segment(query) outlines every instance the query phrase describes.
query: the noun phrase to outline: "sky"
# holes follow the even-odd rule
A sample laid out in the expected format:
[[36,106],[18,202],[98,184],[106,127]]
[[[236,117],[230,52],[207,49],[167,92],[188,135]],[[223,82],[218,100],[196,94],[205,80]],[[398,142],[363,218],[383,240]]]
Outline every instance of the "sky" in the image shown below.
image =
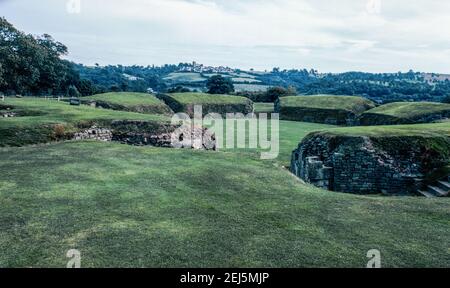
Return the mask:
[[20,30],[37,35],[47,33],[68,46],[70,54],[66,57],[75,62],[90,65],[97,64],[148,65],[177,64],[181,62],[196,62],[214,66],[226,66],[243,69],[270,70],[274,67],[285,69],[316,69],[322,72],[362,71],[369,72],[393,72],[413,70],[425,72],[450,73],[450,1],[443,0],[225,0],[5,0],[0,0],[0,14]]

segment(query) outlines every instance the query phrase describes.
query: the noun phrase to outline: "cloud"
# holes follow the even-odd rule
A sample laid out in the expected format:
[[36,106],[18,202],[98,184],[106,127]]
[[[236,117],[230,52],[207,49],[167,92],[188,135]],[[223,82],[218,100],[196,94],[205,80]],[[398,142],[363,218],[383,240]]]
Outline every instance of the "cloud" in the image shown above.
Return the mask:
[[[342,0],[338,1],[318,0],[130,0],[81,0],[81,14],[68,14],[65,7],[66,1],[56,0],[17,0],[0,2],[0,12],[21,29],[34,33],[50,33],[70,47],[71,59],[88,63],[158,64],[197,60],[214,65],[228,65],[249,68],[269,69],[273,66],[292,68],[312,67],[333,72],[351,70],[374,71],[423,70],[449,73],[450,59],[448,52],[450,37],[450,20],[447,15],[450,8],[449,1],[407,0]],[[379,1],[375,10],[367,8],[370,1]]]

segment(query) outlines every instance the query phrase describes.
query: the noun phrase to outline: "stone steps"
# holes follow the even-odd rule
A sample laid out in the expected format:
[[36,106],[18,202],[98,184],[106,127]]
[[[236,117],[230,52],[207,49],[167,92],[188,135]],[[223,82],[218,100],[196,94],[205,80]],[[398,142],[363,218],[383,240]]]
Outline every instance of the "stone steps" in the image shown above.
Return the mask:
[[446,180],[441,180],[436,182],[432,185],[428,185],[426,191],[422,190],[418,190],[419,194],[428,198],[439,197],[448,197],[450,194],[450,176],[448,176]]

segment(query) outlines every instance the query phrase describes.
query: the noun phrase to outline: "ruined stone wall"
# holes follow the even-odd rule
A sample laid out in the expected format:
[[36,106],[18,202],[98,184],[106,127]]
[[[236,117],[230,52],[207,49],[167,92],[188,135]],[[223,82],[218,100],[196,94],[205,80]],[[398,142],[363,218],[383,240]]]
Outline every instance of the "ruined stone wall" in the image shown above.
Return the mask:
[[[200,127],[190,128],[182,128],[167,124],[168,125],[156,124],[156,122],[132,120],[119,120],[113,121],[109,128],[102,128],[94,126],[74,134],[72,140],[86,140],[111,141],[116,141],[125,144],[139,146],[148,146],[175,148],[188,148],[210,150],[216,150],[216,142],[215,135],[208,130]],[[178,143],[174,143],[173,137],[177,137]]]
[[[318,134],[306,138],[293,153],[291,167],[293,173],[306,181],[319,187],[334,191],[361,194],[370,194],[381,193],[393,195],[398,194],[414,194],[420,186],[423,175],[435,168],[449,162],[445,155],[441,155],[435,151],[429,151],[427,147],[419,145],[409,145],[385,150],[378,142],[366,137],[334,137]],[[397,146],[394,140],[393,146]]]

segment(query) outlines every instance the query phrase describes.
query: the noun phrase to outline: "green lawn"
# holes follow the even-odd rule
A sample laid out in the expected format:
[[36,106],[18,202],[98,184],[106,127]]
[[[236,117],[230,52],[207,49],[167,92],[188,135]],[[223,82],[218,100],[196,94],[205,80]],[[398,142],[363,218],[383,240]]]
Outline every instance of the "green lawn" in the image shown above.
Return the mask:
[[443,122],[441,123],[420,124],[404,125],[382,126],[371,126],[349,127],[329,129],[325,131],[327,132],[338,135],[351,136],[364,136],[377,137],[394,136],[398,137],[405,136],[443,136],[445,135],[450,137],[450,122]]
[[429,102],[397,102],[383,105],[370,110],[365,113],[376,114],[391,116],[399,118],[413,119],[422,117],[427,115],[446,112],[450,114],[450,104]]
[[[305,136],[311,132],[315,131],[319,131],[331,128],[336,126],[322,124],[298,122],[290,121],[279,121],[279,156],[275,160],[275,162],[286,167],[290,167],[290,163],[291,159],[292,151],[298,147],[298,145]],[[226,149],[225,140],[223,142],[224,151],[240,152],[245,152],[258,154],[263,151],[269,151],[266,149],[252,149],[248,148],[244,149],[240,149],[236,148],[232,149]],[[268,136],[271,137],[270,129],[271,123],[269,119],[268,125],[269,129],[268,132]],[[248,132],[246,135],[246,143],[248,143],[250,134]],[[225,133],[224,137],[226,137],[226,124],[224,124],[224,129]],[[237,141],[237,136],[235,136],[235,144]]]
[[197,104],[245,104],[250,101],[247,98],[239,96],[224,95],[220,95],[201,93],[174,93],[168,95],[178,102],[184,105]]
[[87,126],[95,124],[99,125],[108,125],[114,120],[144,120],[164,124],[170,123],[170,117],[162,115],[154,115],[95,108],[83,105],[79,106],[72,106],[65,102],[59,102],[55,100],[47,100],[40,98],[25,97],[20,99],[14,98],[8,98],[0,103],[0,110],[9,107],[13,108],[11,111],[18,113],[20,117],[6,118],[0,118],[0,146],[20,146],[26,144],[32,144],[48,142],[51,138],[56,124],[64,126],[64,132],[69,132],[75,130],[77,126]]
[[328,192],[303,184],[286,170],[275,166],[272,161],[261,161],[254,155],[245,153],[211,152],[140,147],[92,142],[77,142],[18,148],[0,148],[0,267],[65,267],[68,260],[65,256],[68,249],[76,248],[81,251],[81,266],[86,267],[365,267],[368,260],[365,255],[369,249],[380,249],[383,267],[448,267],[450,263],[448,240],[450,236],[450,199],[367,197]]
[[274,103],[254,103],[254,112],[257,113],[274,113]]
[[202,77],[200,73],[188,72],[175,72],[177,73],[172,73],[163,79],[166,80],[172,81],[176,83],[181,83],[198,82],[202,82],[207,80],[207,78]]
[[289,96],[280,98],[280,107],[298,107],[320,109],[331,109],[344,110],[352,112],[358,114],[375,107],[374,103],[367,99],[361,97],[351,96],[342,96],[320,95],[315,95],[311,96]]

